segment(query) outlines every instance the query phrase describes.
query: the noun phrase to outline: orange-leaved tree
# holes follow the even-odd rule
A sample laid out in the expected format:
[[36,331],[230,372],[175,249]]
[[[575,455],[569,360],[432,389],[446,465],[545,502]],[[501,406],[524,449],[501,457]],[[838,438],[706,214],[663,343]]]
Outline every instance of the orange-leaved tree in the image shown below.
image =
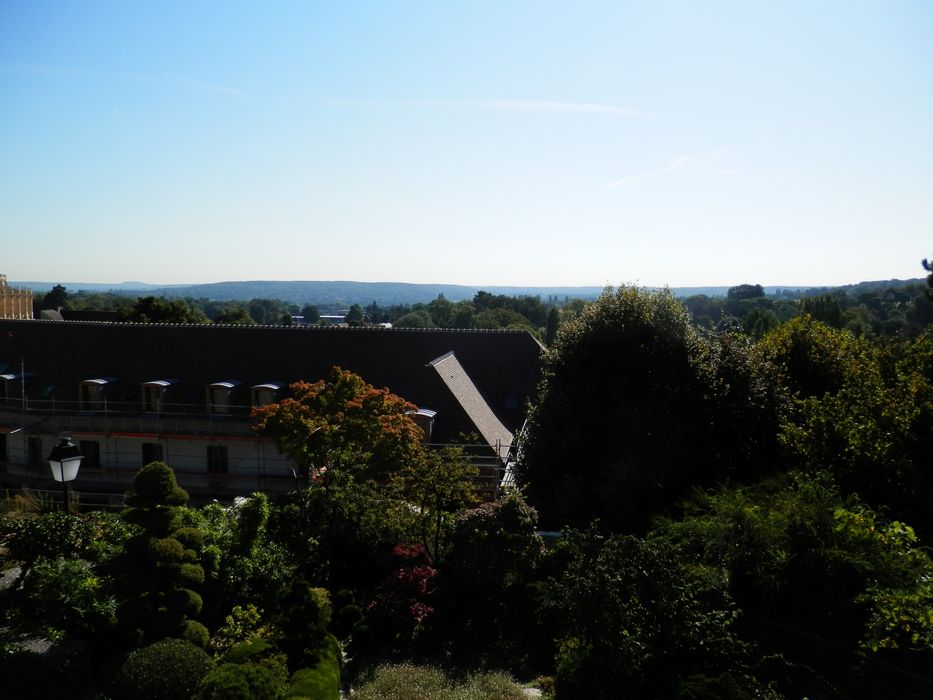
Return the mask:
[[255,431],[274,438],[280,452],[295,461],[302,475],[315,479],[326,479],[328,471],[336,470],[360,480],[383,480],[400,470],[424,459],[423,432],[409,415],[417,407],[386,389],[377,389],[352,372],[333,367],[328,378],[314,383],[298,382],[290,386],[291,396],[279,402],[254,409]]

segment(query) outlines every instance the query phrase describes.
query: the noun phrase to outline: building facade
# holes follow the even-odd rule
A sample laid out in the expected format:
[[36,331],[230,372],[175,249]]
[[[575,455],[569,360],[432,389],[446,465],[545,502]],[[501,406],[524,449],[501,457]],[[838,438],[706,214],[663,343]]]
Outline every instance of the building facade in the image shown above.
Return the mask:
[[254,433],[251,409],[286,397],[289,384],[299,380],[314,381],[327,377],[334,365],[354,372],[374,386],[385,387],[420,407],[415,417],[430,443],[472,442],[482,447],[477,456],[503,468],[539,379],[541,346],[529,333],[512,331],[450,331],[349,328],[215,326],[0,320],[0,481],[6,487],[51,485],[46,457],[61,435],[68,434],[86,456],[76,486],[87,491],[119,491],[128,487],[138,469],[155,459],[173,467],[181,485],[195,496],[226,498],[255,491],[282,492],[296,487],[294,464],[276,450],[275,443]]
[[0,274],[0,319],[33,319],[33,294],[31,290],[15,288],[9,286],[5,275]]

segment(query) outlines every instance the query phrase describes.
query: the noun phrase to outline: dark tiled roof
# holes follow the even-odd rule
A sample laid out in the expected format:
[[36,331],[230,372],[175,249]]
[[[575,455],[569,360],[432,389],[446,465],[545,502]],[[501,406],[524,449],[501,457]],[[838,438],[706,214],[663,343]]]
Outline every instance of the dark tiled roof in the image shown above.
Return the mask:
[[377,387],[385,387],[419,405],[440,409],[455,389],[447,387],[448,397],[441,396],[443,383],[418,380],[426,365],[452,351],[458,364],[505,428],[515,433],[524,417],[526,403],[534,394],[540,372],[540,344],[529,333],[514,331],[436,331],[416,329],[215,326],[0,320],[0,362],[19,367],[21,357],[34,377],[26,393],[37,398],[44,387],[55,385],[55,401],[77,401],[80,381],[98,377],[118,377],[122,399],[134,400],[142,383],[162,377],[178,378],[183,389],[178,393],[194,402],[204,401],[205,388],[215,381],[238,380],[246,387],[271,381],[317,380],[326,376],[334,364],[356,373]]

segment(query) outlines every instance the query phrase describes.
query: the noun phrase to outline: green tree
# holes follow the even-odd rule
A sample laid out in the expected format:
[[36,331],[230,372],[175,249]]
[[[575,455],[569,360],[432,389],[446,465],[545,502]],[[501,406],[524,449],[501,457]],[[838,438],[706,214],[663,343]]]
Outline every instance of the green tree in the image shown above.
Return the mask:
[[320,319],[320,313],[318,307],[312,304],[307,304],[302,308],[301,315],[303,316],[305,324],[316,324]]
[[351,326],[358,326],[363,324],[364,318],[364,313],[362,307],[358,304],[352,304],[345,317],[344,321]]
[[551,307],[548,313],[546,322],[544,338],[546,345],[551,345],[555,340],[560,322],[560,311],[555,307]]
[[256,321],[252,317],[245,307],[239,306],[219,314],[215,317],[213,323],[218,324],[242,325],[251,326],[256,325]]
[[279,300],[254,298],[249,302],[247,307],[250,315],[257,324],[264,325],[276,325],[280,323],[283,316],[288,310],[284,303]]
[[139,298],[134,306],[127,310],[120,311],[118,315],[119,320],[140,323],[186,323],[201,324],[209,322],[205,314],[198,309],[191,308],[186,301],[181,299],[169,300],[149,296],[143,298]]
[[923,532],[933,531],[933,521],[926,506],[933,479],[927,466],[933,438],[933,397],[929,370],[924,360],[933,342],[929,333],[896,346],[878,346],[844,331],[835,330],[808,317],[798,317],[776,329],[761,342],[760,349],[778,368],[784,385],[792,392],[792,399],[782,417],[780,440],[791,463],[808,469],[829,469],[846,492],[859,492],[873,507],[889,507],[896,516],[913,522]]
[[439,327],[444,328],[451,326],[454,318],[454,305],[441,294],[428,305],[428,311],[434,324]]
[[829,294],[819,296],[807,297],[800,300],[798,307],[801,314],[806,314],[819,321],[835,328],[840,328],[842,324],[842,310],[838,299],[834,296]]
[[730,697],[756,698],[757,683],[742,676],[742,668],[749,654],[733,628],[738,613],[726,589],[727,579],[720,570],[689,564],[668,542],[650,541],[619,535],[604,539],[591,532],[586,534],[566,532],[559,544],[560,556],[568,562],[549,593],[548,605],[565,621],[557,660],[556,697],[590,699],[627,697],[662,698],[691,697],[685,690],[702,679],[717,679],[720,689],[712,697],[723,697],[721,686],[734,686],[741,690]]
[[606,528],[637,531],[658,508],[675,503],[690,485],[731,477],[751,476],[772,466],[776,452],[776,398],[767,363],[755,357],[746,338],[733,334],[709,335],[693,327],[683,306],[668,292],[651,292],[626,287],[607,291],[577,318],[565,323],[543,361],[543,377],[538,398],[530,413],[517,475],[547,528],[569,525],[584,526],[599,517]]
[[540,596],[537,580],[545,555],[544,543],[537,531],[537,514],[517,492],[511,492],[499,499],[462,512],[456,519],[447,560],[441,568],[441,613],[445,642],[468,657],[470,661],[483,660],[495,665],[510,663],[520,666],[534,666],[543,662],[549,665],[554,653],[552,632],[541,628],[537,607]]
[[753,338],[758,339],[764,336],[768,332],[779,325],[779,321],[773,311],[762,309],[757,307],[750,310],[742,319],[741,324],[744,331]]
[[927,295],[933,300],[933,265],[926,259],[922,259],[922,265],[923,269],[929,273],[926,280],[927,284]]
[[42,305],[44,309],[49,309],[68,308],[69,295],[66,289],[63,285],[59,284],[53,287],[44,297],[42,301]]
[[683,561],[720,571],[730,594],[743,612],[741,625],[747,640],[754,643],[763,659],[781,658],[781,663],[772,665],[770,674],[789,696],[821,696],[830,688],[840,697],[909,697],[929,682],[925,671],[933,659],[933,620],[928,616],[933,597],[933,561],[910,527],[901,522],[885,520],[856,497],[843,495],[829,474],[822,472],[810,475],[795,473],[750,487],[724,487],[698,495],[685,506],[684,517],[660,523],[649,537],[677,547]]
[[402,328],[435,328],[434,323],[428,311],[421,309],[406,314],[396,319],[393,323],[393,327]]
[[741,285],[730,287],[727,293],[727,299],[732,300],[739,300],[760,298],[765,296],[765,292],[760,284],[741,284]]
[[454,314],[451,323],[451,327],[456,328],[474,328],[476,324],[475,319],[475,311],[472,304],[467,301],[460,301],[454,307]]
[[401,497],[415,508],[414,524],[416,528],[411,534],[411,539],[424,545],[430,558],[438,565],[443,561],[456,516],[465,508],[478,502],[476,477],[478,471],[460,446],[450,446],[445,448],[425,452],[423,459],[411,460],[397,472],[394,483]]

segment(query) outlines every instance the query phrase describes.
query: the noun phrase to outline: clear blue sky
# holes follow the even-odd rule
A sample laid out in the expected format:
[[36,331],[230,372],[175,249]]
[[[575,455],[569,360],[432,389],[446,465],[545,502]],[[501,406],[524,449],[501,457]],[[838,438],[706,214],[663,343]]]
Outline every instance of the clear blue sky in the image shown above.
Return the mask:
[[845,284],[865,279],[921,277],[920,258],[933,256],[933,2],[513,2],[58,2],[0,0],[0,271],[13,280],[181,283],[252,279],[313,279],[539,285]]

